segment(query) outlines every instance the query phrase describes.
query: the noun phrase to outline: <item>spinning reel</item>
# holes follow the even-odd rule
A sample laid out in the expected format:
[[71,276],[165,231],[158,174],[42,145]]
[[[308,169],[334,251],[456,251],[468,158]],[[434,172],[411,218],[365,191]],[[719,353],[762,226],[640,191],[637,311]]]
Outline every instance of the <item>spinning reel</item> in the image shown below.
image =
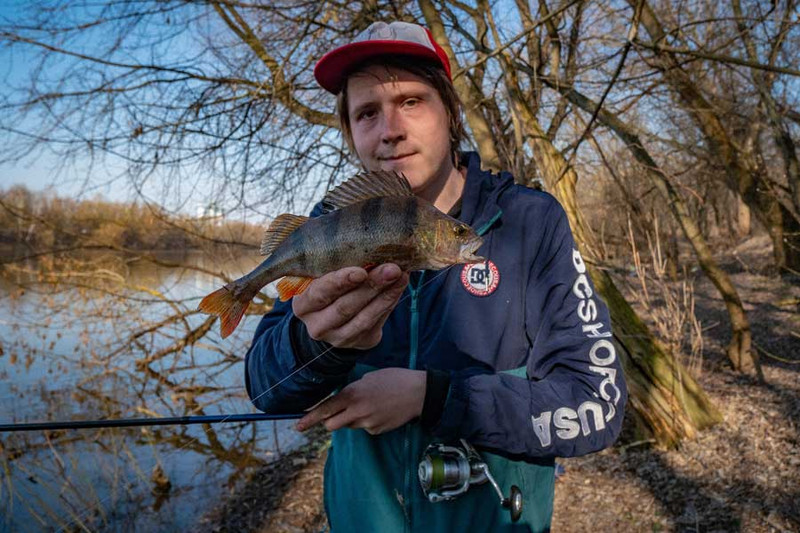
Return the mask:
[[523,502],[521,490],[512,484],[509,498],[504,497],[499,486],[491,474],[487,465],[473,447],[462,438],[460,446],[449,446],[439,443],[429,445],[419,465],[418,474],[423,492],[432,503],[453,499],[462,494],[466,493],[470,486],[482,484],[488,480],[499,497],[501,505],[510,511],[512,522],[518,521],[521,515]]

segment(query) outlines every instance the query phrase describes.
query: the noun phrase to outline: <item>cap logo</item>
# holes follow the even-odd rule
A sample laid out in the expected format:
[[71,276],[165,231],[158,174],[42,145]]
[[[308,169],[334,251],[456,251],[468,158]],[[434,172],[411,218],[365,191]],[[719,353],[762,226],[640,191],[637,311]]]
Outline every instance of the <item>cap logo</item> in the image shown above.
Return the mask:
[[495,292],[499,284],[500,276],[497,266],[492,261],[488,260],[484,262],[464,265],[461,275],[461,282],[465,289],[471,294],[481,297],[487,296]]
[[402,41],[421,45],[433,50],[435,50],[425,30],[420,26],[404,22],[396,21],[390,24],[380,21],[372,24],[358,35],[353,42],[359,42],[375,40],[398,41]]

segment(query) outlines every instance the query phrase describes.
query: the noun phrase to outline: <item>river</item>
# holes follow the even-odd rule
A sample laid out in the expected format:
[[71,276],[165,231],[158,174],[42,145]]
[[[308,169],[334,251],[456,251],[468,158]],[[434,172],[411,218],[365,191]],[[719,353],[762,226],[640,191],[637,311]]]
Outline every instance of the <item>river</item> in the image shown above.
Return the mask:
[[[233,335],[223,340],[218,336],[218,324],[190,344],[182,341],[203,326],[207,316],[193,313],[200,298],[222,284],[215,271],[237,278],[259,262],[257,253],[159,253],[149,259],[100,254],[56,261],[40,259],[5,266],[0,275],[0,423],[256,412],[246,397],[243,381],[243,357],[259,317],[248,315]],[[78,530],[171,531],[192,529],[194,524],[248,473],[302,442],[303,437],[291,429],[292,421],[115,429],[76,430],[0,434],[0,531]]]

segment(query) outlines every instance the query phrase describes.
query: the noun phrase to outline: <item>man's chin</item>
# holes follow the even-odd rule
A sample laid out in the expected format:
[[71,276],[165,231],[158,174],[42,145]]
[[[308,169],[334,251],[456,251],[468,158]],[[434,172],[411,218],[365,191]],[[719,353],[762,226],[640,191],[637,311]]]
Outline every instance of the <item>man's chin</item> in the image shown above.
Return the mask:
[[380,168],[385,171],[392,171],[400,173],[407,173],[410,165],[406,164],[400,160],[385,160],[381,161]]
[[404,174],[413,187],[416,177],[420,176],[420,172],[412,162],[404,160],[393,160],[387,161],[385,160],[381,162],[380,168],[385,171],[391,171]]

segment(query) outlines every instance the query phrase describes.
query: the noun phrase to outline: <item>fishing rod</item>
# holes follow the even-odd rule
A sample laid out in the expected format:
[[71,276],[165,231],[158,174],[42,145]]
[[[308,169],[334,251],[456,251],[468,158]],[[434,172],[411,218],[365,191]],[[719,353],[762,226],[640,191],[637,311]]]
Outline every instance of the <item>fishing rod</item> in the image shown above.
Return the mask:
[[105,428],[174,425],[206,424],[232,422],[249,422],[273,420],[289,420],[302,418],[306,413],[275,414],[257,413],[249,413],[245,414],[219,415],[168,417],[160,417],[88,420],[0,424],[0,433],[7,432],[84,429]]

